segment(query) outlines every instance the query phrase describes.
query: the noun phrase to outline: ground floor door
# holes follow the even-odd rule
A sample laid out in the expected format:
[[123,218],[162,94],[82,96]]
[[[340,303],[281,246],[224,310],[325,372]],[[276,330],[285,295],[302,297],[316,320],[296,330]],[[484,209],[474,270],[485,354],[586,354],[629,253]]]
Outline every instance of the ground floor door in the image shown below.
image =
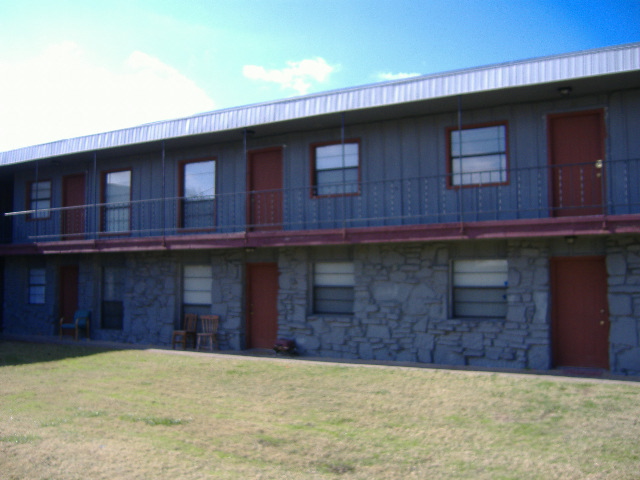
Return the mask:
[[[78,307],[78,292],[79,270],[77,265],[66,265],[59,268],[59,317],[64,317],[66,323],[70,323],[70,319],[72,319]],[[69,333],[73,334],[73,330],[67,329]]]
[[278,268],[276,263],[249,263],[247,267],[247,315],[246,324],[247,348],[273,348],[277,337],[278,317],[277,305],[278,287]]
[[605,257],[597,257],[565,257],[552,259],[551,268],[552,307],[552,336],[554,364],[559,367],[564,366],[609,369],[609,326],[607,292],[607,278]]

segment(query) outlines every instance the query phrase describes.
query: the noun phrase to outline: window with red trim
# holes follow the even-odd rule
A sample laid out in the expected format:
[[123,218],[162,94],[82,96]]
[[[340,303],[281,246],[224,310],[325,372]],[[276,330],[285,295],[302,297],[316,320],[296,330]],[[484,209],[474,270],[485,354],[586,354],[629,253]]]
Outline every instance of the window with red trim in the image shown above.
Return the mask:
[[498,184],[507,182],[508,155],[507,150],[507,127],[506,123],[488,125],[464,127],[460,129],[448,129],[449,162],[450,186],[456,186]]
[[103,173],[103,188],[102,192],[104,205],[102,209],[102,231],[109,233],[127,232],[130,228],[131,175],[131,170],[123,170]]
[[216,178],[216,161],[212,159],[184,162],[181,167],[182,169],[181,173],[182,181],[180,194],[181,196],[181,228],[204,228],[214,226],[215,210]]
[[44,181],[32,182],[28,185],[28,210],[33,210],[29,215],[29,219],[45,219],[50,217],[51,199],[51,193],[52,189],[50,180],[42,180]]
[[349,140],[342,142],[316,144],[312,145],[313,178],[314,196],[356,194],[359,190],[359,140]]

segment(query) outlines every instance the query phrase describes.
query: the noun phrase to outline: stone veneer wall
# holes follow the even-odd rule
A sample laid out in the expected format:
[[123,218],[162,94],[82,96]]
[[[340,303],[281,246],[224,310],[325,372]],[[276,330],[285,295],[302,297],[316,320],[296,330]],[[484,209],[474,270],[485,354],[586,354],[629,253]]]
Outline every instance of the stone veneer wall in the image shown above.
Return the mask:
[[[57,335],[58,290],[57,279],[59,265],[76,263],[79,267],[78,307],[92,310],[91,338],[97,340],[154,345],[170,345],[172,333],[181,314],[181,266],[187,264],[211,264],[213,281],[211,313],[220,315],[218,338],[221,349],[244,349],[244,253],[238,250],[230,251],[202,251],[195,253],[134,253],[87,256],[25,257],[8,257],[5,262],[5,278],[4,333],[18,335]],[[122,265],[125,271],[123,304],[124,314],[122,330],[100,329],[101,288],[102,266],[109,265]],[[29,305],[28,300],[28,275],[30,267],[45,267],[47,286],[45,291],[46,301],[44,305]]]
[[3,333],[18,335],[52,335],[57,332],[56,323],[59,319],[56,301],[56,294],[53,288],[45,288],[45,304],[39,305],[30,305],[28,299],[28,281],[29,269],[33,267],[45,267],[47,285],[55,285],[56,270],[48,266],[43,260],[26,257],[5,257],[5,282]]
[[[100,301],[93,302],[96,322],[92,333],[95,339],[141,344],[165,345],[170,344],[176,314],[176,300],[179,266],[175,259],[170,256],[154,253],[138,253],[134,254],[125,254],[122,264],[125,268],[124,291],[123,305],[124,309],[123,330],[100,329],[99,325]],[[113,261],[109,255],[99,257],[99,265],[94,274],[94,291],[99,289],[101,274],[100,265]]]
[[[353,256],[356,272],[354,315],[317,315],[309,311],[310,285],[312,257],[310,250],[301,248],[281,250],[279,261],[280,272],[279,323],[279,336],[294,338],[304,354],[348,358],[411,361],[442,364],[524,368],[550,368],[548,249],[535,242],[512,241],[508,243],[509,276],[507,319],[449,319],[449,266],[454,244],[435,244],[367,245],[353,247]],[[484,256],[493,257],[490,250]]]
[[[356,267],[355,315],[313,315],[311,277],[313,261],[336,258],[318,258],[319,247],[282,248],[269,254],[269,261],[278,261],[280,271],[279,310],[279,336],[295,338],[303,354],[347,358],[410,361],[444,364],[544,369],[551,368],[549,259],[553,256],[606,254],[610,321],[610,354],[611,372],[640,375],[640,236],[612,236],[593,243],[585,241],[582,246],[568,248],[563,240],[510,240],[497,250],[491,246],[500,243],[460,242],[412,244],[363,245],[343,248],[340,258],[352,257]],[[28,257],[6,257],[5,265],[4,333],[20,335],[52,335],[56,333],[58,289],[56,285],[59,265],[73,263],[80,265],[79,307],[94,310],[92,337],[98,339],[145,344],[168,345],[180,312],[181,266],[188,263],[211,263],[213,273],[212,312],[221,315],[219,338],[221,349],[243,349],[245,344],[244,321],[244,251],[234,250],[191,253],[135,253],[119,255]],[[449,319],[449,266],[452,258],[488,257],[505,256],[509,262],[508,309],[506,319]],[[114,260],[126,266],[124,324],[122,331],[99,329],[100,286],[101,266]],[[46,304],[28,305],[28,270],[32,267],[45,267],[47,277]]]
[[610,367],[612,371],[625,374],[640,375],[640,237],[609,237],[607,248],[608,294],[610,321]]
[[[94,337],[98,339],[141,344],[170,345],[172,333],[178,324],[178,319],[181,314],[181,266],[187,264],[211,264],[213,281],[211,313],[221,315],[218,337],[220,349],[243,349],[243,289],[242,285],[243,271],[243,254],[238,251],[220,252],[216,251],[187,254],[177,254],[141,253],[125,255],[124,265],[126,269],[123,330],[107,330],[94,328]],[[106,262],[110,257],[102,256],[101,261]],[[94,278],[99,278],[99,268]]]
[[220,321],[218,333],[218,341],[221,349],[239,350],[245,348],[244,319],[244,253],[238,250],[225,252],[215,252],[212,257],[213,287],[211,312],[220,316]]

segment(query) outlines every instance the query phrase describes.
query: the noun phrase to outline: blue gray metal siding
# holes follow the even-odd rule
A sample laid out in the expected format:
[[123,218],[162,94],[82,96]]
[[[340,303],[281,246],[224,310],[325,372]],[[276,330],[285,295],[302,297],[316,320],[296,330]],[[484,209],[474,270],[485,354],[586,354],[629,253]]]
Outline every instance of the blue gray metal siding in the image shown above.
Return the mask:
[[[464,111],[461,118],[464,124],[507,122],[509,141],[509,185],[453,190],[446,188],[446,128],[457,125],[457,112],[346,126],[345,137],[361,139],[361,195],[344,197],[312,198],[309,145],[316,142],[340,141],[340,128],[301,132],[250,140],[247,148],[252,149],[283,145],[283,169],[285,229],[308,229],[460,221],[460,209],[465,210],[465,221],[547,217],[548,213],[548,191],[546,115],[563,111],[602,108],[607,114],[607,161],[630,161],[608,169],[607,178],[611,213],[629,213],[629,199],[640,208],[640,193],[634,185],[639,177],[640,147],[634,133],[640,130],[640,89],[611,94]],[[132,206],[132,236],[152,235],[137,229],[162,228],[162,218],[167,233],[173,233],[177,223],[178,170],[180,161],[216,157],[218,208],[216,222],[216,233],[245,231],[246,167],[243,145],[240,140],[234,143],[214,144],[195,148],[167,151],[165,161],[165,197],[171,199],[163,208]],[[99,202],[100,171],[124,168],[132,168],[132,201],[162,198],[162,152],[158,152],[111,159],[98,157],[95,181],[92,161],[78,163],[64,162],[58,166],[43,164],[39,169],[40,179],[51,179],[53,183],[53,207],[60,207],[62,175],[87,171],[87,203]],[[25,242],[35,228],[55,234],[59,231],[54,219],[27,223],[22,216],[14,216],[15,242]],[[35,168],[17,173],[14,200],[15,211],[24,210],[26,182],[35,178]],[[87,229],[96,231],[98,209],[91,209],[87,216]],[[497,210],[491,215],[474,215],[488,205],[495,205]],[[346,225],[342,222],[345,216],[360,218]],[[617,208],[625,203],[627,210]]]

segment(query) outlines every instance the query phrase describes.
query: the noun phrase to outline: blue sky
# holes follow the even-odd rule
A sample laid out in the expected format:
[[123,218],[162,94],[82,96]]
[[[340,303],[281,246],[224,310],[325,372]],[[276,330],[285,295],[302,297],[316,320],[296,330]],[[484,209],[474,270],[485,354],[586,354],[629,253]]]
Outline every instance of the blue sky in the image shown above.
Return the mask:
[[640,0],[180,0],[0,0],[0,151],[208,111],[371,83],[418,74],[428,74],[509,61],[640,41]]

